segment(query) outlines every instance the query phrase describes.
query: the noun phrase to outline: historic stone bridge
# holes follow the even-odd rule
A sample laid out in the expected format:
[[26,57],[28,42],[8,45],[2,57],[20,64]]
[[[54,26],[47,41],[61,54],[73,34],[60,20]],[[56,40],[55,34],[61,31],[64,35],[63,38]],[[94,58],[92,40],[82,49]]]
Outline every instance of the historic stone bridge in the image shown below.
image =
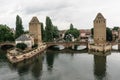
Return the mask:
[[67,48],[70,47],[75,46],[73,45],[78,45],[78,46],[82,45],[87,47],[88,46],[88,42],[46,42],[48,48],[49,47],[54,46],[61,45]]
[[13,42],[0,42],[0,48],[3,46],[15,46],[15,43]]

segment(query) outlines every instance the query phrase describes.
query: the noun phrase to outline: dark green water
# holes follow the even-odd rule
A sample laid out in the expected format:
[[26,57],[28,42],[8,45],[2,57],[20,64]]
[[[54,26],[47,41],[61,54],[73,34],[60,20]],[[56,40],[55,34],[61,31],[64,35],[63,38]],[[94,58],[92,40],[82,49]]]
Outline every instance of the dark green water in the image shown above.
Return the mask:
[[112,52],[110,55],[106,56],[96,56],[91,54],[85,53],[63,53],[65,52],[60,53],[52,51],[50,52],[46,52],[41,55],[36,56],[36,57],[24,62],[18,63],[20,64],[13,65],[8,62],[4,54],[4,52],[0,52],[0,80],[120,80],[120,53],[118,52]]

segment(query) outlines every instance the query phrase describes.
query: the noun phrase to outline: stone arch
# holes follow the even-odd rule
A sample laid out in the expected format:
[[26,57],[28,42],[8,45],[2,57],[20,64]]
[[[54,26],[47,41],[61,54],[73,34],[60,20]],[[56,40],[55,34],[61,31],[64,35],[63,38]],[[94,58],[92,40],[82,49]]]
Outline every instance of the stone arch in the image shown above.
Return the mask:
[[9,49],[15,47],[15,44],[11,43],[4,43],[0,45],[0,48],[3,49]]
[[51,45],[47,45],[47,49],[48,48],[56,46],[61,46],[59,45],[66,47],[65,45],[58,44],[55,44]]

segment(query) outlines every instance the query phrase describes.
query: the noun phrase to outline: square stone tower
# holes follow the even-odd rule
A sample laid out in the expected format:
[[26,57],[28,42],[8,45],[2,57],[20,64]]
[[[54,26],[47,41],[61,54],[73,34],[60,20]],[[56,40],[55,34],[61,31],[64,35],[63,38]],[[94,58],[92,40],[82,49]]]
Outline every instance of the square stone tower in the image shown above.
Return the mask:
[[94,43],[97,44],[105,44],[106,42],[106,20],[101,13],[98,13],[94,21]]
[[42,43],[41,30],[41,25],[37,17],[33,17],[29,24],[29,31],[30,35],[34,38],[34,43],[39,44],[37,43]]

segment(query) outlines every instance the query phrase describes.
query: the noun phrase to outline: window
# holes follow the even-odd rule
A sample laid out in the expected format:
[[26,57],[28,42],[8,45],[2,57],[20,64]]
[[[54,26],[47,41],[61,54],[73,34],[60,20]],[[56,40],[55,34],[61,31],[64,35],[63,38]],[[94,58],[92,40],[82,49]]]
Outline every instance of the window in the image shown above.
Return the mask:
[[104,22],[105,24],[105,21]]
[[99,22],[100,24],[100,21]]
[[98,23],[98,21],[95,22]]

